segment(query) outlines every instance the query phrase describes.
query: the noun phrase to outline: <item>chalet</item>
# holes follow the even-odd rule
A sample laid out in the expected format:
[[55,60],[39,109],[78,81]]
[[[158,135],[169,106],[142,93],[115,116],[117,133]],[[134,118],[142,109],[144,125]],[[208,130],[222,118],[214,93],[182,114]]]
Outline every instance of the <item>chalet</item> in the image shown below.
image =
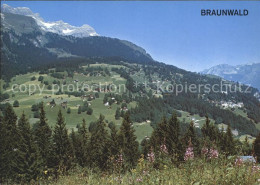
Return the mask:
[[82,95],[81,98],[83,100],[88,98],[88,96],[86,95]]
[[238,136],[239,133],[237,129],[233,130],[232,129],[232,133],[234,136]]
[[10,100],[11,99],[6,99],[2,102],[9,102]]
[[56,106],[56,104],[54,100],[54,99],[50,102],[49,103],[49,104],[51,107],[52,108]]
[[128,109],[129,108],[125,107],[124,106],[123,111],[128,111]]
[[194,127],[196,128],[200,128],[200,127],[199,123],[194,123]]
[[[241,159],[243,163],[256,163],[256,159],[252,156],[237,156],[237,160],[240,159]],[[234,156],[228,156],[228,159],[234,158]]]
[[66,109],[67,107],[67,101],[66,101],[64,102],[63,102],[60,104],[62,108]]

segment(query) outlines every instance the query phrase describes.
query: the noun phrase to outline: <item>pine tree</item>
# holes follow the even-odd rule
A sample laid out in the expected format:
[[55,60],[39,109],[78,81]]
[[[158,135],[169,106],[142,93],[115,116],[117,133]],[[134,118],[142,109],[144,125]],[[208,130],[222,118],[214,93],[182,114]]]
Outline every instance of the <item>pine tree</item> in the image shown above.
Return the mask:
[[210,121],[207,115],[206,117],[206,121],[201,130],[204,138],[209,137],[210,137]]
[[41,164],[40,155],[38,151],[35,143],[33,139],[33,135],[28,121],[26,118],[24,112],[18,122],[19,140],[19,144],[17,152],[18,160],[18,165],[17,170],[19,174],[19,180],[23,182],[23,181],[28,182],[33,179],[36,180],[39,176],[42,171],[41,166]]
[[150,142],[154,150],[157,151],[159,150],[161,143],[162,145],[165,140],[166,140],[168,129],[168,125],[166,117],[164,116],[161,121],[157,126],[155,130],[153,132],[150,140],[151,140]]
[[146,137],[141,141],[142,153],[144,156],[147,156],[150,151],[151,147],[150,138]]
[[73,156],[73,151],[71,143],[69,139],[68,132],[64,118],[61,112],[59,109],[57,121],[54,129],[53,140],[53,150],[55,154],[56,164],[56,169],[60,170],[62,173],[66,171],[71,168],[72,163],[74,155]]
[[1,145],[0,150],[1,148],[0,159],[0,177],[2,182],[9,179],[15,179],[15,178],[17,174],[16,170],[18,162],[17,161],[17,152],[19,137],[18,131],[16,123],[17,121],[17,117],[11,105],[9,104],[8,104],[5,110],[4,116],[1,120],[1,132],[0,137]]
[[81,106],[79,106],[78,109],[78,114],[81,114],[82,110],[81,111]]
[[257,158],[257,161],[260,162],[260,133],[259,133],[255,140],[253,145],[254,149],[254,153]]
[[[0,147],[0,164],[3,164],[4,162],[4,155],[3,155],[5,151],[5,145],[4,147],[5,142],[4,144],[5,138],[3,136],[5,132],[4,128],[3,128],[4,126],[2,113],[0,111],[0,134],[1,132],[0,137],[0,144],[1,142]],[[1,170],[3,170],[1,166],[0,167],[0,183],[3,183],[3,175],[5,175],[1,173],[4,172]]]
[[48,166],[52,166],[53,165],[49,164],[51,160],[51,153],[50,155],[51,149],[51,139],[52,131],[47,122],[46,115],[43,105],[43,103],[41,103],[40,106],[40,121],[37,123],[36,128],[34,132],[35,140],[39,149],[39,152],[41,156],[42,160],[43,169],[47,169]]
[[245,140],[243,143],[242,147],[242,151],[244,155],[251,155],[252,154],[252,150],[248,140],[248,138],[246,135]]
[[102,170],[107,168],[107,165],[109,157],[108,138],[108,133],[106,129],[105,128],[104,116],[100,115],[100,117],[97,123],[96,122],[97,126],[93,129],[92,134],[90,140],[90,157],[91,167],[97,167],[101,169]]
[[226,151],[226,135],[224,131],[224,127],[223,124],[221,130],[219,134],[218,143],[217,143],[221,151],[224,152]]
[[177,114],[175,113],[174,112],[168,122],[168,126],[166,140],[166,144],[168,151],[170,155],[176,157],[177,159],[181,159],[183,154],[182,153],[182,148],[180,140],[180,129],[179,122],[177,118]]
[[188,129],[185,135],[185,142],[186,148],[189,144],[189,142],[190,140],[193,147],[194,152],[197,154],[199,154],[200,151],[199,146],[199,141],[196,135],[195,128],[194,130],[194,125],[193,121],[191,121]]
[[119,136],[120,148],[121,149],[126,162],[126,168],[130,169],[135,167],[137,163],[138,157],[139,159],[139,152],[138,150],[139,144],[136,140],[137,138],[134,133],[135,131],[132,126],[131,123],[130,116],[128,112],[126,112],[123,122],[120,128]]
[[19,103],[18,100],[15,100],[13,104],[13,107],[19,107]]
[[110,155],[113,156],[117,156],[119,153],[120,152],[119,145],[118,130],[117,130],[115,125],[113,124],[115,123],[111,123],[110,125],[109,123],[110,133],[109,143],[110,149],[109,147],[110,151]]
[[226,135],[225,139],[226,139],[225,149],[226,149],[225,151],[227,155],[233,155],[235,152],[235,144],[231,129],[230,125],[228,125],[227,131],[225,135]]
[[80,126],[78,130],[79,138],[79,143],[80,147],[79,150],[79,154],[78,158],[80,163],[80,165],[85,166],[89,165],[88,164],[89,159],[88,152],[89,147],[88,143],[89,145],[88,137],[88,133],[86,125],[86,123],[85,119],[83,119],[82,124],[81,128]]
[[119,120],[121,115],[120,114],[120,109],[118,107],[115,114],[115,119],[118,120]]
[[70,135],[70,137],[72,142],[73,152],[74,153],[76,162],[77,162],[81,165],[83,165],[79,162],[81,161],[79,160],[81,155],[79,154],[81,154],[80,145],[80,141],[79,137],[78,132],[75,132],[73,128]]
[[202,134],[204,138],[204,140],[205,140],[210,143],[211,141],[211,144],[217,142],[218,138],[220,138],[220,133],[217,127],[211,123],[210,122],[210,121],[207,115],[206,117],[206,122],[201,129]]

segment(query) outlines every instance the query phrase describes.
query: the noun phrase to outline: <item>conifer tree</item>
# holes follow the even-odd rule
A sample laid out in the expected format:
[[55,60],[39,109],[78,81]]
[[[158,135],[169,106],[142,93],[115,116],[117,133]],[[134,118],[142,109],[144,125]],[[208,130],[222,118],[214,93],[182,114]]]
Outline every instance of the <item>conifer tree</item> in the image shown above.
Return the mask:
[[222,124],[221,130],[219,134],[218,143],[217,143],[221,151],[224,152],[226,151],[226,135],[224,131],[224,127]]
[[11,105],[9,104],[8,104],[5,110],[4,116],[1,122],[1,142],[0,146],[1,144],[0,150],[1,148],[0,158],[1,162],[0,169],[0,176],[2,180],[3,181],[9,179],[15,179],[17,172],[16,170],[18,162],[17,161],[17,151],[19,138],[18,131],[16,123],[17,121],[17,117]]
[[188,129],[185,135],[185,142],[186,148],[189,144],[189,142],[190,140],[193,147],[195,153],[198,154],[199,154],[200,151],[199,146],[199,141],[196,135],[195,128],[194,130],[194,125],[193,121],[191,121]]
[[142,153],[144,156],[147,156],[151,149],[152,148],[154,148],[150,146],[152,146],[150,142],[150,138],[146,137],[141,141]]
[[210,121],[207,115],[206,117],[206,121],[201,130],[204,138],[209,137],[210,137]]
[[119,152],[120,148],[119,150],[119,145],[118,130],[117,131],[116,127],[114,123],[110,124],[109,123],[110,133],[109,143],[110,149],[109,147],[110,151],[110,155],[113,156],[115,156],[119,154],[120,150]]
[[227,131],[225,135],[226,135],[225,139],[226,139],[225,149],[226,149],[225,151],[227,155],[233,155],[235,152],[235,144],[231,129],[230,125],[228,125]]
[[259,133],[255,140],[253,145],[254,149],[254,153],[257,158],[257,161],[260,162],[260,133]]
[[43,169],[45,169],[49,166],[51,166],[51,164],[49,164],[51,155],[50,153],[51,151],[51,139],[52,131],[47,122],[46,115],[43,104],[42,102],[40,105],[40,121],[37,123],[36,128],[34,132],[35,138],[35,140],[39,149],[39,150],[42,160]]
[[242,148],[243,155],[251,155],[252,154],[252,150],[248,140],[248,138],[246,135],[245,140],[243,143]]
[[[1,132],[0,137],[0,144],[1,142],[0,147],[0,164],[3,164],[4,162],[4,157],[3,159],[4,155],[3,155],[5,151],[4,149],[5,149],[4,143],[5,145],[4,141],[5,143],[5,137],[4,139],[3,135],[5,131],[3,127],[4,127],[3,118],[2,114],[1,113],[0,111],[0,134]],[[3,175],[5,175],[1,173],[4,172],[1,170],[3,170],[1,166],[0,168],[0,183],[3,183]]]
[[207,140],[207,142],[216,142],[220,136],[219,136],[220,134],[218,128],[211,123],[210,122],[209,118],[208,117],[207,115],[206,117],[206,122],[201,129],[202,134],[204,138],[204,140]]
[[82,165],[79,159],[80,159],[81,154],[80,145],[80,141],[79,137],[78,132],[75,132],[73,128],[70,135],[71,138],[73,150],[73,152],[75,156],[75,161],[79,163],[81,165]]
[[130,116],[128,112],[126,112],[123,122],[120,128],[119,136],[120,148],[124,157],[126,162],[126,166],[124,166],[128,169],[130,169],[136,166],[139,156],[139,152],[138,150],[139,144],[136,140],[137,138],[134,133],[135,131],[132,126],[131,123]]
[[72,163],[74,155],[73,156],[73,151],[71,143],[69,139],[68,132],[64,118],[61,112],[59,109],[57,121],[54,129],[53,140],[53,150],[55,154],[56,164],[56,169],[58,169],[62,172],[64,172],[71,168]]
[[155,151],[158,151],[159,150],[160,146],[164,141],[166,139],[168,130],[167,127],[168,129],[168,124],[165,116],[164,116],[161,121],[160,124],[159,122],[156,128],[153,132],[150,140],[151,145]]
[[107,168],[107,165],[109,157],[108,138],[108,133],[106,129],[105,128],[104,116],[102,115],[100,115],[99,119],[95,128],[93,129],[92,134],[90,140],[90,162],[91,167],[97,167],[103,170]]
[[18,122],[19,142],[17,153],[18,159],[18,165],[17,170],[19,174],[19,180],[23,182],[28,182],[33,179],[36,180],[39,176],[42,171],[41,170],[41,164],[40,155],[38,151],[35,143],[33,139],[33,135],[28,121],[26,118],[24,112]]
[[177,159],[179,159],[183,158],[182,155],[182,148],[180,140],[180,129],[179,122],[177,118],[177,114],[175,113],[174,112],[168,122],[168,127],[167,131],[166,144],[169,154],[173,156],[177,157]]
[[115,119],[118,120],[120,119],[121,114],[120,113],[120,109],[118,107],[115,114]]
[[83,119],[82,124],[82,126],[78,128],[79,142],[80,147],[79,150],[79,154],[78,158],[79,160],[81,165],[83,166],[87,166],[89,158],[88,153],[89,146],[88,145],[88,133],[86,125],[86,123],[85,119]]

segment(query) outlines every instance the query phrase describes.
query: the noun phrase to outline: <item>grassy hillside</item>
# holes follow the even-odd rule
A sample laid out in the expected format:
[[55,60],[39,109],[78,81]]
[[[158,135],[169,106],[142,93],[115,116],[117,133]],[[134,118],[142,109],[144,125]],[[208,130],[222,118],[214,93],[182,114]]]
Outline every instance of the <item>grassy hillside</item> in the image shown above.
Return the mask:
[[[19,100],[19,107],[14,107],[16,114],[21,115],[23,111],[28,117],[31,124],[36,123],[39,119],[34,117],[34,113],[31,109],[33,105],[43,102],[47,115],[48,122],[52,127],[56,122],[57,113],[59,109],[61,109],[68,127],[69,129],[74,128],[81,123],[83,118],[85,119],[88,125],[92,122],[97,120],[100,114],[103,114],[107,123],[114,122],[116,126],[120,126],[122,119],[115,119],[116,110],[121,108],[122,103],[114,103],[110,106],[106,106],[103,101],[105,94],[109,94],[109,92],[88,91],[84,94],[89,95],[98,93],[99,97],[91,100],[71,95],[66,94],[57,94],[47,88],[52,85],[56,88],[58,84],[64,84],[65,93],[68,90],[66,85],[71,84],[76,87],[77,82],[78,84],[85,83],[90,86],[93,85],[106,85],[104,84],[126,85],[127,79],[113,70],[122,68],[128,70],[130,75],[135,82],[142,85],[147,81],[151,83],[161,83],[165,86],[171,83],[166,79],[162,79],[159,73],[155,72],[149,75],[149,80],[145,70],[136,64],[129,65],[128,63],[124,63],[115,65],[100,63],[94,63],[96,64],[84,65],[81,66],[81,71],[73,71],[73,75],[69,75],[67,71],[58,72],[54,72],[46,74],[41,74],[38,72],[34,72],[16,76],[12,78],[7,88],[3,89],[4,82],[5,81],[1,81],[1,88],[4,93],[9,93],[10,98],[0,103],[8,103],[13,104],[15,100]],[[179,117],[182,122],[187,123],[194,121],[196,128],[200,129],[205,122],[205,117],[202,117],[198,114],[190,113],[186,111],[179,110],[181,116]],[[145,120],[142,122],[135,122],[133,123],[139,142],[146,136],[150,136],[152,129],[150,120]],[[83,105],[86,100],[93,111],[92,115],[88,115],[85,111],[78,115],[78,107]],[[238,115],[248,118],[246,113],[240,109],[235,109],[233,112]],[[135,108],[139,102],[132,101],[127,103],[127,109]],[[23,88],[19,89],[24,92],[12,92],[12,88],[15,84]],[[32,88],[33,93],[28,92],[29,85],[35,85],[36,89]],[[56,107],[52,107],[49,104],[53,99],[56,103]],[[61,102],[67,102],[67,108],[63,108],[62,109]],[[148,87],[146,92],[150,91],[155,92],[152,88]],[[121,95],[124,93],[119,91],[114,94]],[[163,97],[157,91],[156,97]],[[44,77],[42,81],[38,80],[40,76]],[[71,113],[67,113],[68,108],[70,108]],[[54,67],[48,71],[55,71]],[[40,88],[44,90],[40,93]],[[20,91],[17,87],[15,90]],[[25,87],[28,91],[24,91]],[[178,77],[182,76],[180,73]],[[86,73],[83,71],[89,71]],[[57,73],[54,76],[53,73]]]

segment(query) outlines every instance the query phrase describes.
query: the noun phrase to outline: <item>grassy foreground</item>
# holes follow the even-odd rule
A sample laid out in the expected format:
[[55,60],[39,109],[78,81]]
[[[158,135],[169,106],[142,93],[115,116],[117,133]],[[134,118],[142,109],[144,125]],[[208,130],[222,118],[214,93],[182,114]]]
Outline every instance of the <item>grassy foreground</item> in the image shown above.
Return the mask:
[[258,167],[251,164],[235,164],[234,160],[216,159],[210,161],[206,161],[202,159],[197,159],[183,163],[182,163],[177,166],[170,163],[163,165],[161,169],[154,169],[152,166],[153,164],[147,162],[142,159],[140,159],[137,167],[129,172],[124,174],[116,173],[117,169],[114,173],[110,174],[93,172],[89,170],[83,169],[75,169],[65,176],[60,176],[56,182],[51,180],[45,183],[58,185],[71,184],[118,184],[197,184],[195,185],[204,184],[224,184],[229,185],[234,184],[249,185],[260,184],[260,176],[259,165]]

